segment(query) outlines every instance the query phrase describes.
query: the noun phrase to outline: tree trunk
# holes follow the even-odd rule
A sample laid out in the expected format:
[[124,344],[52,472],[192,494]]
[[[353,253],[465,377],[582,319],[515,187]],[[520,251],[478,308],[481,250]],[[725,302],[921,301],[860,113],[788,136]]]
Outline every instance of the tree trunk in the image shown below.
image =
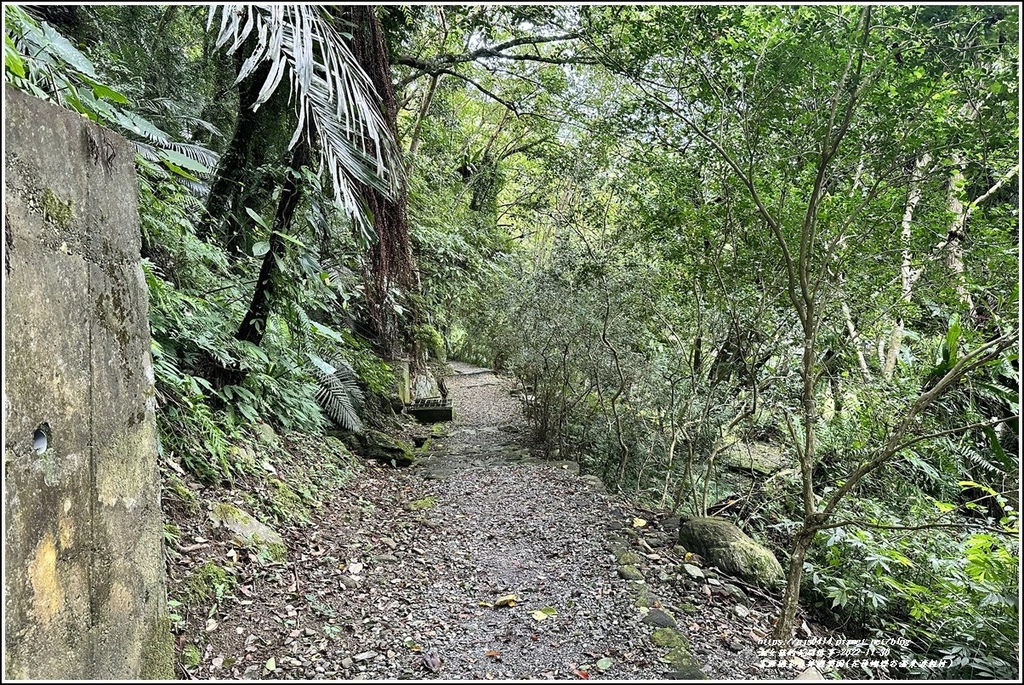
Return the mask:
[[[913,176],[910,181],[910,186],[901,225],[901,235],[903,246],[903,258],[900,271],[901,281],[901,300],[905,305],[911,302],[913,286],[921,272],[912,268],[911,257],[911,238],[914,212],[921,198],[922,191],[921,187],[922,173],[925,167],[930,163],[931,157],[926,152],[916,162]],[[891,380],[902,344],[904,329],[904,321],[901,314],[894,324],[883,366],[883,377],[887,380]]]
[[[246,229],[252,223],[244,210],[247,206],[260,213],[271,199],[276,185],[273,177],[261,169],[264,165],[284,162],[288,143],[296,122],[287,87],[281,86],[255,113],[252,108],[269,73],[269,63],[259,68],[238,86],[239,110],[233,136],[217,168],[217,174],[211,186],[206,206],[207,214],[198,232],[203,239],[216,241],[230,253],[248,254],[252,241],[252,234]],[[250,51],[244,48],[236,52],[236,70]]]
[[304,141],[300,141],[294,150],[290,167],[292,172],[286,179],[277,208],[269,239],[269,248],[263,260],[250,306],[236,334],[237,339],[260,345],[266,330],[266,323],[272,308],[277,288],[281,275],[277,266],[279,259],[283,258],[285,250],[284,240],[281,236],[289,227],[301,197],[301,187],[297,179],[298,171],[309,164],[310,156],[309,145]]
[[953,278],[953,285],[965,309],[964,316],[968,317],[974,308],[973,300],[967,287],[963,255],[963,242],[966,236],[966,228],[969,212],[962,199],[966,182],[963,169],[966,164],[961,153],[953,153],[954,168],[949,181],[948,200],[950,211],[953,215],[953,222],[949,230],[946,245],[946,264]]
[[792,639],[796,613],[799,605],[800,586],[802,578],[804,560],[816,534],[816,530],[808,530],[804,528],[798,532],[793,541],[793,548],[787,575],[787,583],[783,596],[780,617],[774,629],[773,639],[787,641]]
[[412,132],[409,150],[410,164],[416,155],[420,141],[420,134],[422,125],[425,118],[433,101],[437,86],[440,79],[439,75],[435,74],[431,76],[428,88],[422,100],[417,119]]
[[[370,249],[369,272],[366,276],[367,284],[367,298],[371,316],[371,326],[381,352],[388,357],[398,356],[404,346],[398,316],[394,306],[393,290],[408,290],[414,285],[413,266],[408,230],[407,191],[403,186],[397,199],[391,199],[371,188],[357,184],[358,192],[365,202],[373,218],[376,240]],[[352,25],[345,29],[351,32],[350,48],[359,64],[368,76],[381,101],[384,117],[396,141],[397,139],[397,103],[392,84],[388,51],[382,27],[373,6],[345,6],[330,8],[334,15]]]

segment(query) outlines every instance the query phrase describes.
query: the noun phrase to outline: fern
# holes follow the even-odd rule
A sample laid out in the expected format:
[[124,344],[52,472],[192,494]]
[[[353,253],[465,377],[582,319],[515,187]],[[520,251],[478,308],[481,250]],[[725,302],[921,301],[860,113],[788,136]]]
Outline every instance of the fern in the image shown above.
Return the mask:
[[330,364],[317,354],[306,352],[307,356],[314,365],[314,375],[318,383],[318,388],[315,396],[326,416],[343,429],[359,433],[363,426],[358,411],[365,397],[358,383],[358,376],[350,364],[342,359],[332,359]]

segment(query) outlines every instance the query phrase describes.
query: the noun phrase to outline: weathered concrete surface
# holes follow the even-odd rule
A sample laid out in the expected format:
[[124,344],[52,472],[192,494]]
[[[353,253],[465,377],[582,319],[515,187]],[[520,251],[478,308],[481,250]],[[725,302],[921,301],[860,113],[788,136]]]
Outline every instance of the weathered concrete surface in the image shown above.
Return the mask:
[[[133,151],[124,139],[72,113],[5,87],[6,106],[4,119],[5,237],[4,416],[5,678],[80,679],[173,678],[171,640],[166,613],[152,373],[147,316],[147,291],[139,262],[140,244]],[[45,433],[46,449],[34,443]]]

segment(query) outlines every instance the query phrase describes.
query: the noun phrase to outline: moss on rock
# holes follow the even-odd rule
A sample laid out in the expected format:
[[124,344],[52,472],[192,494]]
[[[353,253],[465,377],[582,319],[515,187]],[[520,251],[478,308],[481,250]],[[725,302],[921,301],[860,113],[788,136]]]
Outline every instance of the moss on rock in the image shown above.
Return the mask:
[[215,503],[211,509],[210,518],[215,525],[222,525],[234,534],[236,543],[245,547],[256,550],[257,554],[275,561],[284,561],[287,557],[287,551],[282,536],[269,526],[258,521],[246,512],[233,505],[225,503]]
[[186,597],[189,604],[199,604],[215,597],[229,593],[235,586],[237,582],[234,576],[224,568],[212,562],[205,562],[194,570],[186,581]]
[[762,587],[770,588],[778,586],[784,580],[784,572],[780,563],[770,551],[754,541],[728,520],[715,517],[703,517],[689,520],[681,525],[679,531],[679,543],[688,550],[703,556],[708,565],[718,566],[722,571]]

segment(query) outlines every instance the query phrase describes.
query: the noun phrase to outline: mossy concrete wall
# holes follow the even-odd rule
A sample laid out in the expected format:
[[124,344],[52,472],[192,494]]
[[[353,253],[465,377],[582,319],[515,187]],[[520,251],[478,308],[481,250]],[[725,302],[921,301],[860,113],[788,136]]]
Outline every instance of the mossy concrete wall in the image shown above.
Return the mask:
[[73,113],[5,87],[4,139],[5,227],[4,423],[5,679],[85,679],[172,678],[171,641],[167,618],[152,373],[146,287],[140,264],[140,235],[133,150],[122,138]]

